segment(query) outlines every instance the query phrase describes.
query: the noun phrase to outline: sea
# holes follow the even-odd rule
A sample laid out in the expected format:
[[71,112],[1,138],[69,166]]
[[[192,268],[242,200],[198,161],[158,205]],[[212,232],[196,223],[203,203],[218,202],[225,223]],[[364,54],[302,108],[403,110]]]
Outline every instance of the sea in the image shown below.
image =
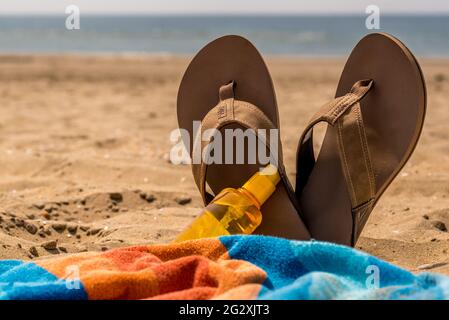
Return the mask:
[[103,53],[188,55],[197,51],[208,42],[222,35],[235,34],[247,37],[265,54],[274,55],[323,57],[344,56],[348,54],[360,38],[371,32],[387,32],[399,37],[416,55],[428,57],[449,57],[449,16],[418,16],[380,16],[379,29],[368,29],[365,22],[367,16],[235,16],[182,16],[147,16],[143,15],[119,16],[80,15],[80,29],[70,30],[66,28],[66,16],[12,16],[0,15],[0,54],[57,53],[80,53],[99,54]]

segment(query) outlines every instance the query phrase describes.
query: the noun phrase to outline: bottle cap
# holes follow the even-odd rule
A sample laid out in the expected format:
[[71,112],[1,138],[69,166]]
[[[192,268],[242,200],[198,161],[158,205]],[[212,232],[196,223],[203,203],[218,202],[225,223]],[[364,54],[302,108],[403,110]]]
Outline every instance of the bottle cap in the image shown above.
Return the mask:
[[280,182],[280,176],[277,168],[270,164],[261,171],[258,172],[254,175],[244,184],[243,188],[252,194],[256,198],[260,205],[266,202],[267,199],[273,194],[276,189],[276,185]]

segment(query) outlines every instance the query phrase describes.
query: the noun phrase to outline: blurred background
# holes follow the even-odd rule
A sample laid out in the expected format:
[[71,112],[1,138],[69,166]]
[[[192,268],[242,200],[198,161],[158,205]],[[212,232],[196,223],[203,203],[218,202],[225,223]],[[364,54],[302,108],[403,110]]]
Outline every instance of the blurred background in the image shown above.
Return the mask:
[[[0,52],[13,53],[59,53],[63,52],[191,54],[207,42],[223,34],[241,34],[251,39],[263,51],[268,54],[319,56],[335,56],[348,54],[349,47],[363,35],[370,31],[365,28],[365,21],[368,15],[365,11],[370,4],[380,8],[380,30],[394,34],[407,43],[416,54],[423,56],[449,56],[449,2],[440,0],[418,0],[400,1],[378,0],[313,1],[281,0],[275,2],[268,0],[257,1],[219,0],[210,1],[192,0],[151,0],[147,1],[131,0],[126,2],[115,0],[69,0],[16,0],[1,2],[0,7]],[[81,21],[81,30],[70,31],[65,28],[66,6],[74,4],[80,9]]]

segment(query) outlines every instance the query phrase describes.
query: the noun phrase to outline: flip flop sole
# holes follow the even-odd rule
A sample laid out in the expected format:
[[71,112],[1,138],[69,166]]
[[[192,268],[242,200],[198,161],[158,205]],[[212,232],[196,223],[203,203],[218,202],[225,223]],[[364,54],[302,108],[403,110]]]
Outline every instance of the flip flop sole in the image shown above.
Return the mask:
[[[179,127],[188,131],[191,138],[186,144],[191,152],[193,148],[193,121],[201,121],[211,109],[219,103],[219,88],[233,80],[237,84],[234,91],[236,100],[249,102],[258,107],[271,121],[279,129],[279,117],[275,93],[272,80],[266,65],[258,50],[247,40],[239,36],[225,36],[214,41],[205,46],[194,58],[188,67],[182,80],[178,94],[177,112]],[[255,232],[268,235],[281,236],[294,239],[309,239],[310,235],[299,217],[295,203],[296,199],[291,187],[284,178],[272,196],[263,206],[263,222]],[[261,167],[260,163],[255,164],[212,164],[207,166],[207,184],[214,194],[218,194],[222,190],[229,187],[235,188],[240,187]],[[246,129],[235,124],[231,124],[221,129],[222,137],[225,137],[224,129]],[[245,144],[245,159],[248,159],[247,149]],[[282,165],[282,154],[278,162]]]
[[[336,93],[337,97],[345,95],[358,80],[367,79],[374,79],[374,87],[360,102],[363,121],[365,126],[369,152],[374,171],[376,190],[374,205],[376,203],[404,166],[414,151],[422,130],[426,109],[426,91],[424,79],[420,68],[412,53],[398,39],[386,34],[377,33],[368,35],[359,42],[351,54],[344,68]],[[351,203],[339,157],[337,130],[333,127],[328,127],[318,158],[300,199],[303,218],[311,233],[312,237],[316,239],[350,245],[352,244],[353,218],[351,212]],[[369,214],[365,218],[357,228],[361,230],[365,224]]]

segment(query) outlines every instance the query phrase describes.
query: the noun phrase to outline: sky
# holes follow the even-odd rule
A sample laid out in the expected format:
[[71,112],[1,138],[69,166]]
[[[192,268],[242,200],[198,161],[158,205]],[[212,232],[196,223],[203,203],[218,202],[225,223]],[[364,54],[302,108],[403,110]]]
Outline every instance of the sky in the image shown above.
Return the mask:
[[66,6],[73,4],[80,8],[81,13],[92,14],[325,14],[364,14],[367,5],[376,5],[380,7],[382,14],[422,14],[426,13],[449,14],[449,0],[319,0],[195,0],[0,0],[0,14],[64,14]]

